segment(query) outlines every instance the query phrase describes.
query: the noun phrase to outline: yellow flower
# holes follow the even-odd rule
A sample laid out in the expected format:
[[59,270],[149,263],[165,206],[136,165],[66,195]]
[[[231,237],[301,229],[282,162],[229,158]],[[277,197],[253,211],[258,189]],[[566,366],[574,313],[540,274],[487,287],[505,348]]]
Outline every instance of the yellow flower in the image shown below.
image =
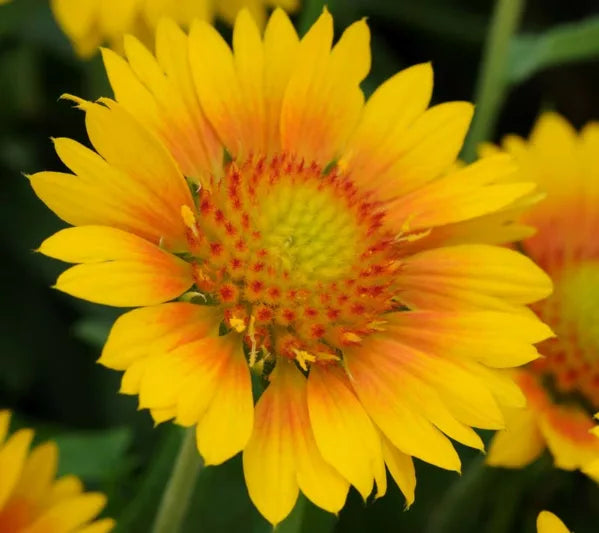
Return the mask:
[[211,22],[217,17],[232,25],[239,10],[246,7],[260,26],[265,24],[267,7],[279,6],[290,12],[295,11],[299,5],[299,0],[51,0],[51,7],[57,23],[70,40],[77,54],[85,59],[95,54],[99,46],[106,43],[115,50],[122,51],[124,34],[132,34],[147,44],[152,42],[157,24],[162,17],[169,17],[186,28],[196,17]]
[[557,516],[552,513],[548,511],[542,511],[537,518],[537,533],[570,533],[566,526],[564,524]]
[[[553,455],[557,467],[568,470],[584,468],[594,459],[599,460],[599,440],[590,432],[593,425],[592,413],[599,408],[599,247],[597,236],[599,232],[599,165],[596,160],[599,149],[599,124],[589,124],[578,135],[564,119],[552,112],[540,117],[528,141],[511,135],[503,141],[503,149],[513,155],[520,165],[520,174],[535,180],[547,198],[522,216],[524,222],[539,229],[537,233],[523,241],[522,245],[525,252],[550,274],[555,284],[555,291],[550,298],[534,306],[536,313],[553,328],[558,337],[542,343],[540,350],[545,357],[527,366],[517,377],[528,399],[529,409],[507,413],[508,429],[497,434],[488,454],[488,462],[494,466],[520,467],[534,460],[547,446]],[[497,148],[487,146],[482,152],[496,156]],[[599,480],[599,468],[587,472]]]
[[104,533],[113,529],[114,523],[112,519],[93,520],[105,506],[106,498],[100,493],[85,493],[79,479],[74,476],[66,476],[55,480],[58,458],[58,450],[56,444],[52,442],[43,443],[29,451],[34,432],[30,429],[20,429],[8,438],[10,415],[8,411],[0,410],[0,533]]
[[[208,465],[220,463],[241,451],[250,497],[268,520],[278,524],[291,510],[300,490],[317,505],[333,513],[342,509],[350,483],[367,499],[376,483],[377,497],[386,491],[385,464],[411,505],[416,484],[412,456],[447,469],[460,471],[460,460],[448,437],[479,450],[484,446],[472,427],[496,429],[505,425],[499,406],[524,406],[524,398],[516,385],[495,368],[526,364],[538,355],[533,345],[552,334],[525,306],[551,291],[550,279],[524,255],[487,243],[501,241],[513,232],[503,213],[537,186],[508,180],[515,170],[509,156],[500,155],[457,170],[454,164],[472,115],[472,105],[458,101],[428,108],[433,82],[430,64],[418,65],[398,73],[383,84],[365,104],[360,85],[370,67],[369,30],[364,20],[351,25],[333,48],[333,19],[326,10],[301,41],[283,10],[274,11],[263,37],[247,11],[240,13],[233,33],[233,51],[208,23],[196,21],[188,37],[171,21],[158,25],[155,59],[135,38],[125,38],[126,60],[107,50],[103,58],[116,98],[93,103],[75,99],[85,112],[88,134],[97,153],[69,139],[55,139],[56,152],[73,173],[41,172],[29,178],[37,195],[64,220],[78,227],[63,230],[42,243],[41,253],[77,264],[58,278],[57,289],[102,304],[142,308],[127,312],[115,323],[99,362],[124,372],[121,392],[136,395],[157,422],[172,419],[183,426],[197,426],[198,449]],[[250,366],[267,388],[253,408]]]

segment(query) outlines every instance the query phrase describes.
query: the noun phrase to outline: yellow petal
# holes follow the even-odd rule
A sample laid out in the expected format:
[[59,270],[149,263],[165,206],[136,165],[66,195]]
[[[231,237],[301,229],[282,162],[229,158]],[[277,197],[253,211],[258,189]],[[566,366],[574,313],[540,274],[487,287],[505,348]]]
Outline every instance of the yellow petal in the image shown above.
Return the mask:
[[383,461],[380,440],[371,421],[351,389],[341,369],[333,367],[319,367],[315,365],[311,370],[308,381],[308,404],[310,420],[318,448],[325,460],[329,463],[358,490],[365,501],[372,490],[376,470]]
[[281,115],[281,130],[282,148],[289,153],[294,153],[308,161],[314,160],[323,165],[339,156],[351,132],[357,123],[363,106],[363,96],[359,86],[370,68],[369,31],[365,21],[359,21],[348,27],[332,51],[333,23],[331,16],[326,9],[302,39],[299,46],[296,63],[284,96]]
[[168,219],[173,228],[177,228],[174,237],[179,239],[176,244],[180,243],[185,234],[185,227],[180,216],[181,205],[193,206],[189,188],[170,153],[160,141],[119,104],[110,100],[102,100],[107,105],[93,104],[85,104],[87,130],[90,140],[97,151],[111,166],[123,172],[139,183],[143,183],[153,194],[153,202],[157,209],[165,209],[169,215]]
[[271,16],[267,24],[264,36],[264,85],[265,107],[266,143],[268,153],[273,153],[279,151],[281,146],[280,129],[282,103],[285,90],[294,66],[299,43],[297,34],[287,14],[278,7]]
[[415,231],[460,222],[498,211],[533,192],[537,186],[534,182],[507,182],[509,178],[514,175],[516,167],[511,158],[504,154],[486,158],[424,186],[407,195],[402,195],[393,202],[389,208],[387,220],[399,232],[404,225],[409,224],[409,231]]
[[76,2],[69,0],[51,0],[51,5],[53,13],[59,24],[64,31],[71,39],[76,40],[84,37],[91,27],[96,17],[98,10],[98,4],[92,0],[83,0]]
[[[203,111],[195,90],[188,50],[189,44],[187,35],[172,20],[162,19],[158,24],[156,31],[156,57],[169,82],[164,93],[155,95],[161,104],[163,120],[165,124],[161,135],[179,163],[184,174],[189,177],[196,179],[205,186],[209,183],[209,174],[219,176],[222,168],[223,147],[221,143]],[[197,9],[198,2],[192,2],[191,9]],[[171,131],[179,131],[178,135],[173,136]],[[186,20],[192,20],[196,17],[191,17]]]
[[248,365],[245,358],[241,338],[231,333],[225,337],[219,337],[221,356],[224,360],[222,368],[218,379],[215,393],[206,412],[198,423],[197,430],[197,439],[198,449],[206,464],[219,464],[241,451],[246,444],[252,431],[254,412],[251,381]]
[[540,456],[545,447],[545,442],[538,428],[537,415],[533,410],[526,409],[506,409],[504,413],[506,428],[496,433],[491,442],[486,460],[487,464],[493,466],[513,468],[522,468]]
[[135,235],[113,228],[97,226],[84,226],[62,230],[44,241],[38,250],[48,256],[70,262],[77,262],[82,264],[72,267],[60,275],[56,283],[56,288],[71,295],[94,302],[109,305],[127,307],[157,304],[175,298],[187,290],[193,283],[191,267],[188,263]]
[[482,381],[492,394],[496,400],[498,405],[505,407],[522,408],[526,406],[526,399],[521,389],[514,381],[513,377],[510,372],[489,368],[475,361],[471,361],[462,358],[453,360],[454,364],[461,367],[468,372]]
[[401,393],[401,376],[390,374],[384,363],[390,353],[370,338],[358,348],[351,348],[344,351],[344,359],[352,385],[365,409],[375,423],[394,445],[403,452],[446,469],[460,471],[460,460],[449,440],[413,405],[406,403],[406,399]]
[[461,148],[472,117],[473,106],[465,102],[449,102],[432,107],[419,116],[395,144],[393,150],[397,157],[385,174],[385,181],[381,176],[380,183],[385,186],[383,193],[386,198],[402,195],[415,190],[448,171],[454,163]]
[[536,359],[539,355],[533,344],[551,337],[553,333],[549,327],[533,316],[489,311],[440,312],[434,311],[412,311],[410,312],[394,313],[388,327],[394,331],[403,342],[419,350],[432,352],[440,356],[464,357],[476,360],[490,366],[499,368],[519,366]]
[[403,494],[406,500],[406,506],[409,508],[415,499],[416,475],[412,458],[398,450],[382,433],[381,435],[382,449],[385,462],[394,480]]
[[253,434],[243,454],[244,470],[250,496],[261,513],[273,524],[279,523],[291,510],[297,497],[299,487],[312,502],[330,512],[337,513],[343,506],[350,485],[323,458],[316,445],[309,418],[306,394],[306,380],[292,364],[281,359],[270,377],[271,383],[261,397],[256,407],[256,419]]
[[245,142],[251,143],[251,131],[248,125],[244,123],[244,119],[248,118],[246,114],[244,98],[236,71],[234,59],[231,49],[217,31],[209,23],[195,19],[189,35],[189,53],[191,68],[197,94],[203,110],[225,146],[231,155],[235,158],[243,158],[250,154],[243,151],[246,147]]
[[7,437],[10,424],[11,414],[9,410],[0,410],[0,448]]
[[[161,243],[172,249],[179,250],[186,247],[185,230],[180,214],[181,205],[192,205],[187,191],[179,195],[166,183],[156,180],[146,180],[120,171],[111,166],[93,151],[69,139],[54,139],[57,154],[76,175],[54,172],[40,172],[29,177],[32,186],[37,195],[62,219],[73,225],[106,225],[132,232],[157,244]],[[173,195],[168,201],[164,199],[172,191]]]
[[97,493],[85,493],[59,502],[44,512],[32,525],[27,528],[26,533],[47,533],[54,530],[63,531],[72,531],[85,524],[99,514],[106,504],[106,499],[104,495]]
[[119,37],[126,32],[133,26],[135,16],[137,15],[138,5],[138,0],[105,0],[99,4],[99,16],[98,23],[105,34],[114,38]]
[[541,511],[537,518],[537,533],[570,533],[564,523],[555,515],[547,511]]
[[114,520],[108,518],[96,521],[89,525],[83,527],[75,532],[77,533],[108,533],[113,530],[116,524]]
[[476,244],[467,244],[423,251],[405,259],[398,277],[398,299],[403,303],[415,309],[448,310],[505,310],[511,304],[527,304],[543,298],[550,294],[552,287],[550,278],[527,257],[506,248]]
[[33,438],[33,431],[28,429],[24,429],[16,432],[8,439],[0,449],[0,472],[2,472],[2,476],[0,476],[0,509],[2,508],[11,494],[19,479],[24,468],[30,444]]
[[48,442],[38,446],[31,451],[26,461],[18,483],[14,489],[14,494],[25,497],[33,501],[41,501],[48,491],[56,475],[58,460],[58,448],[54,442]]
[[284,363],[279,370],[280,375],[278,386],[284,388],[282,392],[285,396],[289,413],[289,421],[292,427],[295,463],[297,474],[298,485],[307,498],[320,507],[332,513],[338,513],[344,505],[349,487],[349,483],[324,459],[317,445],[309,415],[307,400],[307,386],[306,379],[291,365]]
[[143,124],[156,129],[159,119],[159,109],[152,95],[135,74],[126,60],[116,53],[109,49],[103,48],[101,51],[105,70],[117,101]]
[[259,30],[247,9],[242,9],[237,16],[233,32],[234,64],[241,93],[243,97],[244,117],[239,117],[244,120],[243,126],[253,134],[249,137],[243,139],[243,145],[248,152],[264,154],[266,146],[266,136],[264,90],[264,50]]
[[562,469],[569,470],[580,469],[599,457],[599,439],[590,432],[594,426],[594,422],[587,412],[580,407],[572,405],[552,405],[547,409],[538,415],[540,430],[554,459],[555,466]]
[[291,511],[299,494],[294,453],[293,433],[289,423],[288,408],[283,387],[277,384],[277,376],[280,371],[280,366],[285,363],[280,361],[271,375],[271,383],[261,396],[256,406],[253,432],[243,452],[243,466],[246,483],[251,500],[263,516],[274,525],[282,521]]
[[400,155],[396,149],[396,145],[413,121],[425,111],[431,98],[433,83],[433,73],[430,63],[418,65],[402,70],[379,86],[366,103],[358,126],[353,134],[341,160],[354,179],[367,187],[387,186],[394,188],[389,182],[396,181],[402,177],[388,175],[388,170]]
[[182,302],[175,302],[132,310],[120,316],[113,326],[98,362],[110,368],[117,370],[125,370],[138,358],[149,354],[170,351],[181,345],[189,343],[216,332],[222,317],[213,307],[203,306]]
[[67,475],[55,481],[48,496],[48,504],[51,505],[62,500],[71,498],[83,492],[83,486],[81,481],[75,476],[71,475]]

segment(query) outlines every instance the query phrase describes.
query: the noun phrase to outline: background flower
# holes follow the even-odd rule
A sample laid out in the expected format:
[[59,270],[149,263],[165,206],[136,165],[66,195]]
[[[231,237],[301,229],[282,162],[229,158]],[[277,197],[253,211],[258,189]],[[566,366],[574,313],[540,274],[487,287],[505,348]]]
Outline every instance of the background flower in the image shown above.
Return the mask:
[[88,57],[96,53],[100,45],[107,44],[115,50],[122,51],[124,34],[132,34],[148,44],[153,43],[155,29],[161,17],[168,17],[187,28],[192,20],[198,18],[213,22],[217,17],[232,25],[240,8],[247,8],[262,27],[266,19],[267,8],[279,5],[290,12],[298,8],[298,0],[178,0],[174,1],[164,0],[50,0],[53,12],[59,25],[70,39],[77,54],[83,57]]
[[0,531],[10,533],[106,533],[113,529],[114,521],[110,519],[94,520],[106,504],[105,495],[98,493],[85,493],[79,479],[74,476],[67,476],[57,479],[58,447],[52,442],[45,442],[28,451],[34,435],[32,429],[21,429],[8,436],[10,412],[2,410],[0,416]]
[[[491,465],[520,467],[537,458],[548,445],[557,467],[567,469],[583,468],[589,463],[599,459],[599,440],[590,431],[594,425],[592,415],[599,407],[599,332],[597,325],[599,318],[599,252],[596,236],[599,231],[599,167],[596,158],[599,147],[599,125],[590,123],[578,135],[568,123],[557,114],[547,113],[540,118],[527,141],[513,135],[503,140],[503,147],[519,162],[521,175],[535,180],[547,198],[522,215],[524,221],[537,229],[536,233],[522,243],[523,250],[548,272],[556,284],[553,295],[535,306],[536,313],[552,327],[558,336],[541,344],[540,350],[544,357],[530,364],[518,379],[528,399],[529,409],[524,411],[510,411],[507,431],[498,434],[491,446],[488,461]],[[492,147],[486,147],[487,154],[496,152]]]

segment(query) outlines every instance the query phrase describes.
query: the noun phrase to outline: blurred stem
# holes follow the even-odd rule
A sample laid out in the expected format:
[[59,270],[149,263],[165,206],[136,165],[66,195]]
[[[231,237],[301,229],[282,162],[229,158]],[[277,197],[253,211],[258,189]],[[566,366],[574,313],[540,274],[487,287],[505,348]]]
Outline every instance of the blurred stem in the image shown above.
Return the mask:
[[492,17],[489,34],[485,47],[479,73],[475,96],[476,109],[471,128],[464,146],[462,158],[467,161],[472,161],[476,155],[476,148],[479,143],[489,138],[494,129],[499,110],[503,102],[508,85],[506,74],[510,39],[517,29],[523,9],[525,0],[497,0]]
[[486,497],[489,480],[488,474],[492,472],[486,467],[484,457],[480,456],[474,459],[458,481],[449,488],[435,507],[426,530],[427,533],[448,533],[454,531],[458,531],[462,526],[464,530],[468,529],[463,519],[466,514],[471,514],[472,510],[477,508],[478,504],[477,499]]
[[157,533],[177,533],[180,529],[196,484],[197,477],[203,464],[196,448],[195,428],[189,428],[185,432],[181,447],[161,501],[152,532]]

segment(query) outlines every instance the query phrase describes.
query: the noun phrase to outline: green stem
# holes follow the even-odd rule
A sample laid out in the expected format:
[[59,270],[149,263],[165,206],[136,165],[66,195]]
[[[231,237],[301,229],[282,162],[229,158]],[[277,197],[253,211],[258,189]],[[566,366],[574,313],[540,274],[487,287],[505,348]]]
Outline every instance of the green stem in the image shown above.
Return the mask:
[[476,148],[479,143],[489,138],[493,131],[499,110],[503,102],[508,86],[506,75],[509,47],[511,38],[517,29],[523,9],[525,0],[497,0],[494,8],[489,35],[486,42],[479,74],[475,96],[476,109],[471,128],[464,146],[462,157],[467,161],[472,161],[476,155]]
[[177,533],[180,529],[190,502],[196,483],[197,477],[201,469],[202,463],[196,447],[195,428],[189,428],[185,433],[178,456],[176,460],[160,504],[152,532],[157,533]]

